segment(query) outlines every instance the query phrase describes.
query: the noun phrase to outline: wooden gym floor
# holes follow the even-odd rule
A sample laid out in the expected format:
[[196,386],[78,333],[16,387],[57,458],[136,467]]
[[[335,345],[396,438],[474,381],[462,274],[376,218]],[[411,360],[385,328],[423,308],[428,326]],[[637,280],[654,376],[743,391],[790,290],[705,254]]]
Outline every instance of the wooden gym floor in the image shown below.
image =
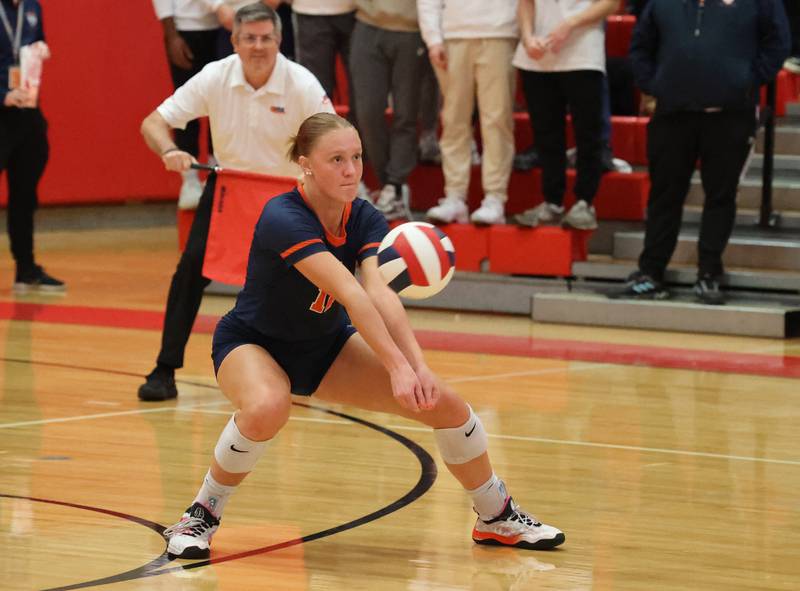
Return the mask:
[[4,238],[0,258],[0,588],[9,590],[103,588],[114,589],[490,590],[800,589],[800,427],[800,342],[537,325],[524,318],[416,311],[410,314],[434,370],[454,384],[485,421],[495,468],[524,508],[565,531],[568,541],[555,552],[532,552],[475,546],[469,536],[475,515],[456,481],[442,468],[430,432],[404,420],[298,397],[291,421],[229,504],[209,562],[167,561],[160,531],[179,517],[201,481],[218,434],[231,410],[215,386],[209,355],[213,321],[233,304],[230,298],[207,297],[179,373],[179,400],[157,404],[138,403],[135,391],[153,363],[159,344],[160,316],[177,255],[173,230],[156,229],[43,233],[37,237],[39,258],[70,286],[67,296],[14,296],[10,290],[13,270]]

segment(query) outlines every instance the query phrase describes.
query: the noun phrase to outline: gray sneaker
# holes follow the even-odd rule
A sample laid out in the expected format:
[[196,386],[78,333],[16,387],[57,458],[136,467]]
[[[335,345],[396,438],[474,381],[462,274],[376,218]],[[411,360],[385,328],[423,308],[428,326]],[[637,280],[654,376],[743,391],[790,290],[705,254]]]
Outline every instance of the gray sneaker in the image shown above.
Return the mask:
[[406,183],[401,186],[393,184],[386,184],[380,192],[375,203],[375,207],[382,213],[387,221],[402,219],[411,220],[410,202],[410,189]]
[[559,206],[547,202],[543,202],[537,206],[514,216],[516,223],[523,226],[531,227],[535,227],[541,224],[548,225],[558,225],[561,221],[564,210],[563,206]]
[[563,225],[580,230],[595,230],[598,226],[596,215],[594,207],[590,206],[586,201],[580,200],[572,207],[562,221]]

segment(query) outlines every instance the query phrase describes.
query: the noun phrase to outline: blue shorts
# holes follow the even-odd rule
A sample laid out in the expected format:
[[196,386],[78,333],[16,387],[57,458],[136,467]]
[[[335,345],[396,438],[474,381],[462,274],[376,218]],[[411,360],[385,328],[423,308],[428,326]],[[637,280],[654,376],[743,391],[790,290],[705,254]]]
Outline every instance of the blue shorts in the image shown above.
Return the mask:
[[235,347],[245,344],[255,344],[265,349],[288,375],[292,394],[311,396],[315,392],[330,367],[349,338],[357,331],[352,325],[343,324],[337,331],[316,339],[293,342],[283,341],[267,337],[252,329],[228,312],[219,322],[215,330],[212,343],[212,358],[216,375],[223,360]]

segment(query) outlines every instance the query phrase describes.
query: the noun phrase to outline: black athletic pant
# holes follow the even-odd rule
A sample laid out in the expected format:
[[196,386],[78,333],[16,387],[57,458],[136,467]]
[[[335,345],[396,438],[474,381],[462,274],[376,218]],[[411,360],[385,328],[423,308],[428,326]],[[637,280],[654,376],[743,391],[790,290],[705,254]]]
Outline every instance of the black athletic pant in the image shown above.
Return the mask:
[[792,42],[791,55],[795,57],[800,57],[800,0],[784,0],[784,5],[789,23]]
[[210,222],[216,177],[213,173],[208,179],[204,190],[199,202],[185,248],[172,279],[168,296],[163,328],[161,349],[157,359],[158,364],[176,369],[183,366],[184,353],[202,298],[203,292],[210,280],[202,276],[202,270]]
[[12,255],[16,263],[18,273],[29,271],[34,265],[34,246],[33,241],[34,213],[38,204],[37,187],[48,161],[49,147],[47,136],[47,123],[39,109],[30,109],[8,108],[0,106],[0,172],[7,171],[8,189],[7,227]]
[[577,199],[591,204],[596,194],[602,174],[603,114],[604,74],[600,71],[586,70],[559,72],[539,72],[520,70],[529,114],[534,133],[534,142],[539,154],[542,170],[542,190],[546,201],[559,206],[563,204],[566,187],[566,117],[568,108],[572,118],[577,150],[575,195]]
[[[218,54],[220,29],[202,31],[179,31],[180,35],[186,42],[193,54],[192,67],[187,70],[178,67],[170,61],[169,66],[174,88],[177,89],[195,75],[200,72],[205,65],[224,56]],[[196,157],[199,152],[199,120],[191,120],[184,129],[174,129],[175,144],[182,150],[188,152]]]
[[735,223],[737,190],[741,173],[754,139],[756,121],[754,109],[741,111],[656,113],[648,125],[648,154],[651,185],[648,204],[644,248],[639,259],[639,269],[658,280],[662,280],[664,272],[675,248],[680,228],[684,204],[698,159],[705,196],[698,245],[698,268],[700,276],[707,274],[717,276],[723,273],[722,256]]

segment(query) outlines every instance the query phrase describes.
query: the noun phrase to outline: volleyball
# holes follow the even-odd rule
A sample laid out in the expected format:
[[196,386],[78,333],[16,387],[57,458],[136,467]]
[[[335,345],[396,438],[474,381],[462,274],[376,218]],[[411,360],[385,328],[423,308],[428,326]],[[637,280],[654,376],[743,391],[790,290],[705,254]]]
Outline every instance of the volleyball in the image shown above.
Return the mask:
[[455,268],[455,250],[452,242],[443,231],[434,225],[423,222],[408,222],[399,225],[391,230],[383,239],[378,250],[378,266],[383,278],[389,286],[402,297],[414,299],[425,299],[438,293],[451,281]]

